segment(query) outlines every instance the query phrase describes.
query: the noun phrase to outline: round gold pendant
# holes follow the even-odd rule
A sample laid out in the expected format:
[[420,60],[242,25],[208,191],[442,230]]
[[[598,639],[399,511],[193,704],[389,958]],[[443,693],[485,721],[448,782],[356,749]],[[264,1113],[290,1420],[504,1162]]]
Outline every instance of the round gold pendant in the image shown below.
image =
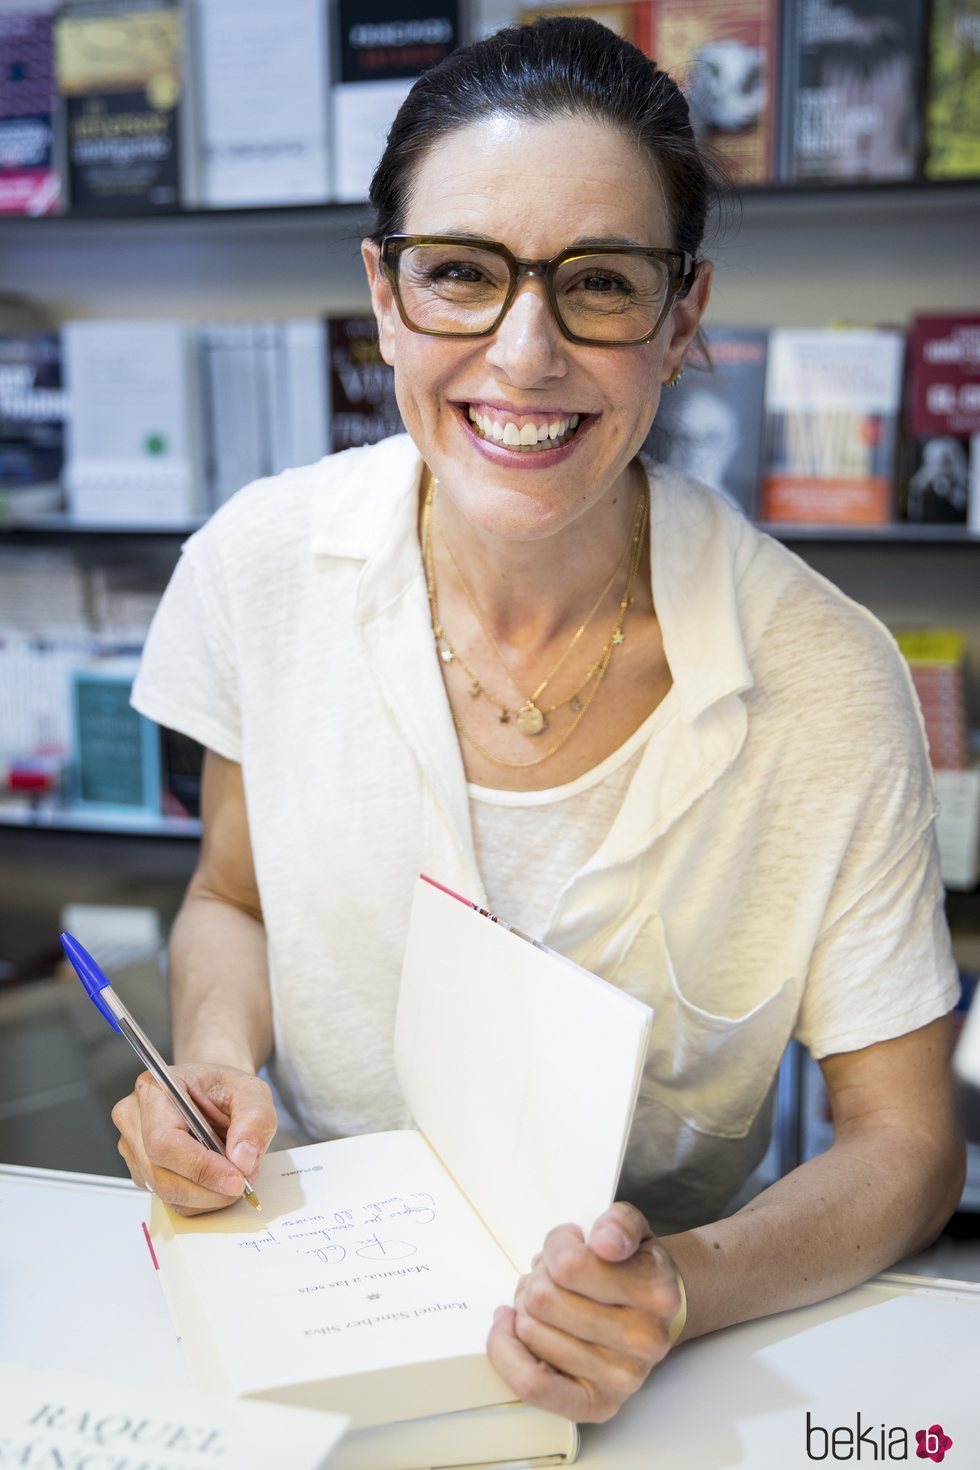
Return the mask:
[[519,710],[516,717],[518,728],[522,734],[529,736],[537,735],[542,731],[545,725],[545,718],[542,712],[530,699]]

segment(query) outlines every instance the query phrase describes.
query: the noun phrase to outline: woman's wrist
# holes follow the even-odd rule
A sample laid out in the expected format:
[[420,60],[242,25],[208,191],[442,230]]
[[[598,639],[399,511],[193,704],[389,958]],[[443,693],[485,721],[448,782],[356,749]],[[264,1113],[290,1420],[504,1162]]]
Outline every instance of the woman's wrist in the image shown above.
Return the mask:
[[667,1329],[668,1348],[672,1348],[676,1344],[684,1330],[687,1319],[687,1294],[683,1277],[674,1262],[673,1267],[680,1296],[680,1304]]

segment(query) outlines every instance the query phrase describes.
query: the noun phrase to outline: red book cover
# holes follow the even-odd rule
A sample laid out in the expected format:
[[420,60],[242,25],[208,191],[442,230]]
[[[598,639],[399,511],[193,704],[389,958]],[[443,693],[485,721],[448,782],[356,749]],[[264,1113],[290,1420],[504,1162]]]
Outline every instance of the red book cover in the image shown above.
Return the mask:
[[909,434],[920,437],[939,435],[967,436],[980,431],[980,313],[963,313],[954,315],[921,315],[914,318],[909,331],[905,428]]

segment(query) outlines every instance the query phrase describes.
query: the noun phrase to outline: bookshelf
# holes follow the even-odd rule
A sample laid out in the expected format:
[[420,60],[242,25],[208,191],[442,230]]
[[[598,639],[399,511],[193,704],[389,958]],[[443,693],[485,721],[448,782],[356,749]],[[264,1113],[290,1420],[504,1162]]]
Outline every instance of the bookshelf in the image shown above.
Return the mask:
[[[369,305],[358,250],[367,215],[364,207],[326,205],[258,210],[189,211],[157,218],[0,220],[0,265],[5,291],[39,303],[52,326],[72,317],[221,319],[363,313]],[[840,320],[904,323],[915,311],[953,311],[977,305],[976,221],[980,216],[979,180],[956,185],[784,186],[745,192],[740,222],[727,225],[705,251],[718,263],[710,318],[721,325],[805,326]],[[94,821],[41,810],[0,815],[0,924],[11,952],[36,953],[53,933],[62,901],[152,902],[169,923],[194,864],[197,824]],[[966,631],[969,652],[968,696],[971,725],[980,726],[980,538],[948,526],[894,526],[878,529],[769,528],[821,572],[890,623],[946,623]],[[15,528],[0,527],[0,546],[32,551],[66,545],[83,558],[146,557],[157,572],[174,561],[194,522],[171,526],[75,525],[68,516],[49,516]],[[949,915],[961,964],[974,963],[980,928],[980,890],[950,895]]]

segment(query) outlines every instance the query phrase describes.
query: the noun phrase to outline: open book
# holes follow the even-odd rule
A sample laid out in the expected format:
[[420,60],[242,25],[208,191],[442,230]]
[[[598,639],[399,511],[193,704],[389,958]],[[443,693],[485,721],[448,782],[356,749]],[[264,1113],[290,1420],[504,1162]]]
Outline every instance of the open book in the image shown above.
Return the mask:
[[[495,1306],[512,1302],[518,1278],[555,1224],[575,1221],[585,1232],[614,1199],[653,1016],[644,1004],[505,926],[427,879],[418,880],[403,966],[395,1036],[395,1068],[418,1129],[343,1139],[268,1155],[256,1181],[262,1215],[242,1205],[186,1220],[153,1200],[151,1235],[166,1296],[196,1381],[213,1391],[336,1410],[349,1415],[354,1429],[400,1423],[387,1437],[374,1429],[374,1459],[349,1463],[383,1467],[574,1457],[577,1434],[565,1420],[525,1408],[500,1411],[514,1397],[490,1365],[484,1346]],[[424,1443],[428,1430],[443,1437],[440,1460]],[[517,1438],[488,1430],[512,1417]],[[440,1417],[474,1410],[457,1420],[458,1434]],[[345,1466],[346,1440],[336,1463]]]

